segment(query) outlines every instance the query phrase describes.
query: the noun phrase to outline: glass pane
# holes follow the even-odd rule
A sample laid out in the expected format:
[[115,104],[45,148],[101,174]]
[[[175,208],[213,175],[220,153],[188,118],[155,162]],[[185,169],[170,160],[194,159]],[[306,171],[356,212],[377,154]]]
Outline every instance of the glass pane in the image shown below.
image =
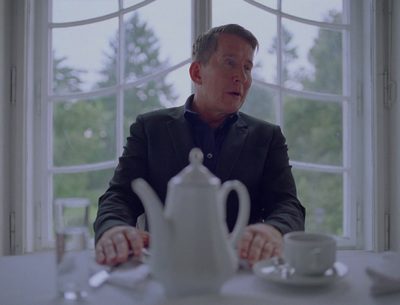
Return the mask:
[[61,174],[55,174],[53,177],[54,200],[58,198],[83,197],[90,199],[89,218],[89,228],[93,237],[93,223],[96,217],[98,206],[98,198],[104,193],[108,186],[109,181],[113,175],[114,169],[108,169],[104,170],[79,173]]
[[277,30],[277,25],[276,16],[260,9],[241,0],[221,0],[212,2],[212,27],[227,24],[234,23],[239,24],[249,30],[255,35],[259,42],[260,48],[255,57],[255,66],[253,72],[257,79],[271,83],[276,83],[277,76],[276,75],[277,61],[276,52],[273,52],[273,43]]
[[282,73],[285,87],[297,90],[307,90],[325,93],[336,94],[342,94],[342,34],[338,31],[327,30],[316,27],[287,20],[283,20],[282,30],[283,52],[283,69]]
[[283,110],[283,123],[284,133],[290,146],[290,158],[293,160],[312,163],[341,166],[343,161],[343,155],[342,151],[343,147],[342,116],[342,104],[334,102],[327,102],[312,100],[287,95],[284,97]]
[[52,0],[53,16],[53,22],[57,23],[64,22],[70,22],[94,18],[109,14],[118,11],[118,1],[114,0],[84,0],[86,1],[78,0]]
[[[105,63],[105,59],[109,57],[110,39],[115,36],[118,26],[118,19],[112,19],[106,21],[80,26],[64,28],[57,28],[53,29],[53,61],[54,65],[53,86],[53,92],[58,94],[81,91],[89,91],[99,86],[98,83],[103,81],[111,72]],[[69,85],[71,79],[75,81],[73,86]],[[115,84],[115,80],[107,82],[109,84]],[[112,71],[114,75],[117,73]]]
[[171,85],[172,97],[174,98],[170,101],[170,97],[168,97],[162,101],[162,102],[165,107],[169,107],[183,105],[186,101],[188,97],[192,94],[192,81],[189,74],[189,70],[190,64],[186,64],[180,68],[170,73],[165,77],[166,83]]
[[116,106],[115,95],[90,100],[68,101],[60,101],[54,103],[53,116],[53,160],[55,166],[64,166],[88,164],[115,159],[116,152],[115,135],[115,116]]
[[249,91],[247,98],[240,111],[258,118],[264,120],[268,121],[272,123],[276,122],[276,115],[275,117],[276,109],[276,96],[275,92],[271,90],[253,83]]
[[129,127],[136,119],[137,115],[157,109],[168,107],[172,104],[173,105],[177,99],[177,95],[173,92],[175,91],[173,86],[163,78],[160,78],[131,89],[125,90],[124,101],[124,127],[125,137],[129,136]]
[[311,232],[323,232],[339,236],[343,236],[343,174],[337,174],[306,171],[294,168],[293,172],[296,182],[298,198],[305,207],[307,212],[306,223],[306,231]]
[[268,7],[273,9],[277,9],[277,2],[280,0],[254,0],[254,2],[256,2],[260,3],[260,4]]
[[[125,77],[127,82],[131,82],[181,62],[191,57],[191,19],[190,21],[191,12],[190,1],[170,0],[172,1],[157,1],[145,6],[134,12],[128,14],[124,17],[125,31]],[[171,14],[166,14],[167,11],[175,13]]]
[[144,0],[123,0],[123,7],[126,8],[133,6],[142,2],[144,2]]
[[331,18],[327,18],[331,12],[342,13],[343,4],[343,0],[301,0],[303,1],[295,0],[282,0],[282,12],[299,17],[316,21],[332,23],[342,23],[341,13],[340,17],[335,19]]

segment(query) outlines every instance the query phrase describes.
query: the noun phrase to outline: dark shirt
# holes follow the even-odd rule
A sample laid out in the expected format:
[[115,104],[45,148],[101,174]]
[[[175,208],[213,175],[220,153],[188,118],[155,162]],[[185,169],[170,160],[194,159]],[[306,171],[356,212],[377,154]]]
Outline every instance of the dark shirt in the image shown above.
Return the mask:
[[196,146],[200,148],[204,155],[204,161],[203,163],[212,173],[216,174],[216,169],[217,163],[221,149],[223,143],[226,135],[230,128],[239,118],[239,114],[237,113],[230,114],[225,120],[218,128],[214,130],[203,120],[200,117],[197,113],[190,110],[193,99],[189,98],[185,104],[185,108],[184,117],[189,123],[192,129]]

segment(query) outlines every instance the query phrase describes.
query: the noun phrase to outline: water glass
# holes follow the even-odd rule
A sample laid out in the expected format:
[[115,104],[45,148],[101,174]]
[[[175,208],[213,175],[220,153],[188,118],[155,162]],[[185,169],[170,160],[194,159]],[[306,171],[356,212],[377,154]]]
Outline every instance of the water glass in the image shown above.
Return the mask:
[[86,198],[60,198],[55,200],[56,250],[57,289],[59,294],[64,298],[70,300],[76,300],[87,296],[88,289],[89,267],[89,258],[87,244],[89,233],[88,226],[90,200]]

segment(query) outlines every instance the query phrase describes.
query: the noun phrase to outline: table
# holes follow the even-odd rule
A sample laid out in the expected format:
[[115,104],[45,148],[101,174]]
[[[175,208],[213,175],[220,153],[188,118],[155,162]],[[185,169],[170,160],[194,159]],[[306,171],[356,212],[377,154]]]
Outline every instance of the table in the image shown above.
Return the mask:
[[[151,277],[141,282],[133,289],[128,289],[109,284],[105,284],[95,290],[90,291],[90,295],[85,300],[77,302],[66,301],[56,296],[55,271],[55,253],[41,253],[24,255],[0,257],[0,305],[11,305],[84,304],[91,304],[102,305],[117,304],[121,305],[128,304],[161,304],[168,301],[162,286]],[[368,252],[346,251],[338,251],[337,260],[349,266],[349,275],[327,286],[319,287],[293,287],[269,282],[254,275],[251,270],[241,269],[235,276],[225,283],[221,290],[221,296],[255,297],[263,300],[262,304],[330,304],[350,305],[389,304],[400,304],[400,292],[376,297],[371,295],[369,291],[371,283],[365,272],[365,267],[376,264],[379,260],[381,254]]]

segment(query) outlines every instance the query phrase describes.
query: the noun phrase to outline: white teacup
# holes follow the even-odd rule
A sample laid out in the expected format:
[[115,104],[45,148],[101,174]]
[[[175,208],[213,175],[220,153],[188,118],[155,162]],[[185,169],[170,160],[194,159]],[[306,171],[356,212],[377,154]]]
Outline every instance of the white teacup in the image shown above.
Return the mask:
[[284,235],[284,251],[283,255],[284,259],[290,266],[294,268],[295,273],[303,275],[322,275],[327,270],[333,267],[336,259],[336,240],[334,236],[326,234],[314,233],[308,233],[301,231],[297,232],[292,232]]

